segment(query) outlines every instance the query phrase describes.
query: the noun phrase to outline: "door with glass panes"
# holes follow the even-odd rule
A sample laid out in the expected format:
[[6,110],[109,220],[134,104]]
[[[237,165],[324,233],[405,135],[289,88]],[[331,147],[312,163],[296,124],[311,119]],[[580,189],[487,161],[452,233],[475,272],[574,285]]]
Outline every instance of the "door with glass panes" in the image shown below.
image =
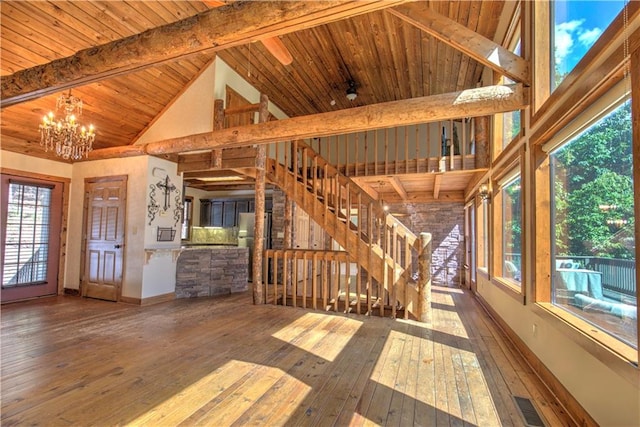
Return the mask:
[[63,182],[45,180],[2,173],[0,192],[1,196],[2,246],[1,265],[2,285],[0,296],[2,303],[56,294],[58,289],[58,271],[62,212]]

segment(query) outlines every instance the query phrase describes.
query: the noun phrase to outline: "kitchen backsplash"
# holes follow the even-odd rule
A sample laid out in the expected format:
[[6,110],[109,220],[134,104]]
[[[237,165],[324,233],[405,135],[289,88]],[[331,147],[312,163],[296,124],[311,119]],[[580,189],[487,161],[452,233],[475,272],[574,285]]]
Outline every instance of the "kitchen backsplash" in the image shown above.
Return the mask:
[[198,227],[194,226],[192,228],[190,244],[215,244],[238,245],[238,231],[237,227],[219,228],[221,227]]

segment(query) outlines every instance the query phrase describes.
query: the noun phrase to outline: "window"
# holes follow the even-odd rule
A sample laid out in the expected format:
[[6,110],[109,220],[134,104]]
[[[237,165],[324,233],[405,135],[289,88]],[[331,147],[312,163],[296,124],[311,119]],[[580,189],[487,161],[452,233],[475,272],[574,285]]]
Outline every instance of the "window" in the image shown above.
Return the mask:
[[0,255],[0,273],[2,280],[0,299],[5,302],[56,294],[58,290],[58,276],[61,259],[60,246],[63,231],[62,224],[63,189],[65,185],[64,181],[52,180],[36,174],[16,175],[3,172],[0,176],[0,222],[3,227],[0,233],[2,244]]
[[50,209],[52,192],[51,188],[14,182],[10,182],[7,206],[7,218],[3,265],[3,288],[46,283],[49,246]]
[[[508,146],[511,141],[520,133],[521,127],[521,114],[520,110],[494,115],[496,145],[495,156]],[[511,50],[516,54],[520,55],[521,43],[519,37],[516,41],[514,46]],[[506,85],[514,84],[515,82],[504,75],[498,83]]]
[[488,200],[482,200],[481,205],[477,211],[478,229],[478,258],[477,260],[479,268],[488,269],[489,261],[489,251],[488,249],[489,241],[488,237],[489,233],[489,220]]
[[521,192],[521,179],[519,175],[501,186],[500,192],[503,230],[502,235],[502,250],[501,263],[502,277],[508,279],[519,286],[521,281],[522,263],[522,215]]
[[187,196],[184,198],[183,207],[182,218],[181,239],[183,240],[189,240],[192,223],[193,209],[193,197]]
[[627,344],[637,349],[637,320],[635,241],[634,192],[632,148],[631,113],[630,99],[627,95],[594,117],[581,129],[576,129],[564,143],[550,152],[550,163],[552,280],[551,297],[553,304],[577,316]]
[[553,1],[551,16],[551,32],[553,48],[551,58],[552,90],[554,90],[573,69],[622,9],[625,2],[617,0],[593,1],[586,1],[567,0],[563,1]]

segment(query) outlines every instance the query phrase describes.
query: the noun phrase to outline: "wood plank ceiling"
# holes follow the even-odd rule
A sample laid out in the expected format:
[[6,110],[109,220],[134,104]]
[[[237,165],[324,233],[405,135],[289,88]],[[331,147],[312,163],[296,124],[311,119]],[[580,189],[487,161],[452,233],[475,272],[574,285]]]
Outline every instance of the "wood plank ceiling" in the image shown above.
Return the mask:
[[[291,65],[283,66],[259,42],[222,50],[218,55],[242,76],[291,117],[383,102],[437,94],[476,86],[485,67],[388,12],[378,11],[284,35],[279,38],[295,58]],[[0,1],[0,73],[4,76],[74,54],[78,51],[133,35],[149,29],[191,17],[209,9],[204,1],[52,1]],[[75,88],[71,92],[84,101],[84,122],[91,122],[98,128],[94,148],[106,148],[132,144],[154,120],[214,58],[214,53],[201,53]],[[46,157],[39,145],[38,127],[43,115],[54,108],[58,93],[1,109],[2,148]],[[494,38],[504,1],[424,1],[419,7],[429,7],[490,39]],[[358,96],[353,102],[346,99],[347,81],[356,81]]]

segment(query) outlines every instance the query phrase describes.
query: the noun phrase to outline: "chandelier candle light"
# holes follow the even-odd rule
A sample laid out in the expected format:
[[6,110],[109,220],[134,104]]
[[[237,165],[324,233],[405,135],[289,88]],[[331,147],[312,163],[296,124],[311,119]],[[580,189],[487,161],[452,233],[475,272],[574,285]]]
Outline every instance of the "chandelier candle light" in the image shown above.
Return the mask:
[[92,145],[95,138],[95,131],[93,125],[90,125],[88,129],[77,122],[77,118],[82,115],[82,100],[72,95],[70,90],[68,95],[63,94],[58,98],[55,109],[60,110],[64,109],[65,115],[64,119],[56,120],[53,112],[51,112],[43,118],[43,122],[39,126],[41,137],[40,144],[44,146],[46,151],[50,150],[55,151],[56,155],[68,160],[68,159],[77,160],[83,157],[88,157],[88,153],[92,150]]

